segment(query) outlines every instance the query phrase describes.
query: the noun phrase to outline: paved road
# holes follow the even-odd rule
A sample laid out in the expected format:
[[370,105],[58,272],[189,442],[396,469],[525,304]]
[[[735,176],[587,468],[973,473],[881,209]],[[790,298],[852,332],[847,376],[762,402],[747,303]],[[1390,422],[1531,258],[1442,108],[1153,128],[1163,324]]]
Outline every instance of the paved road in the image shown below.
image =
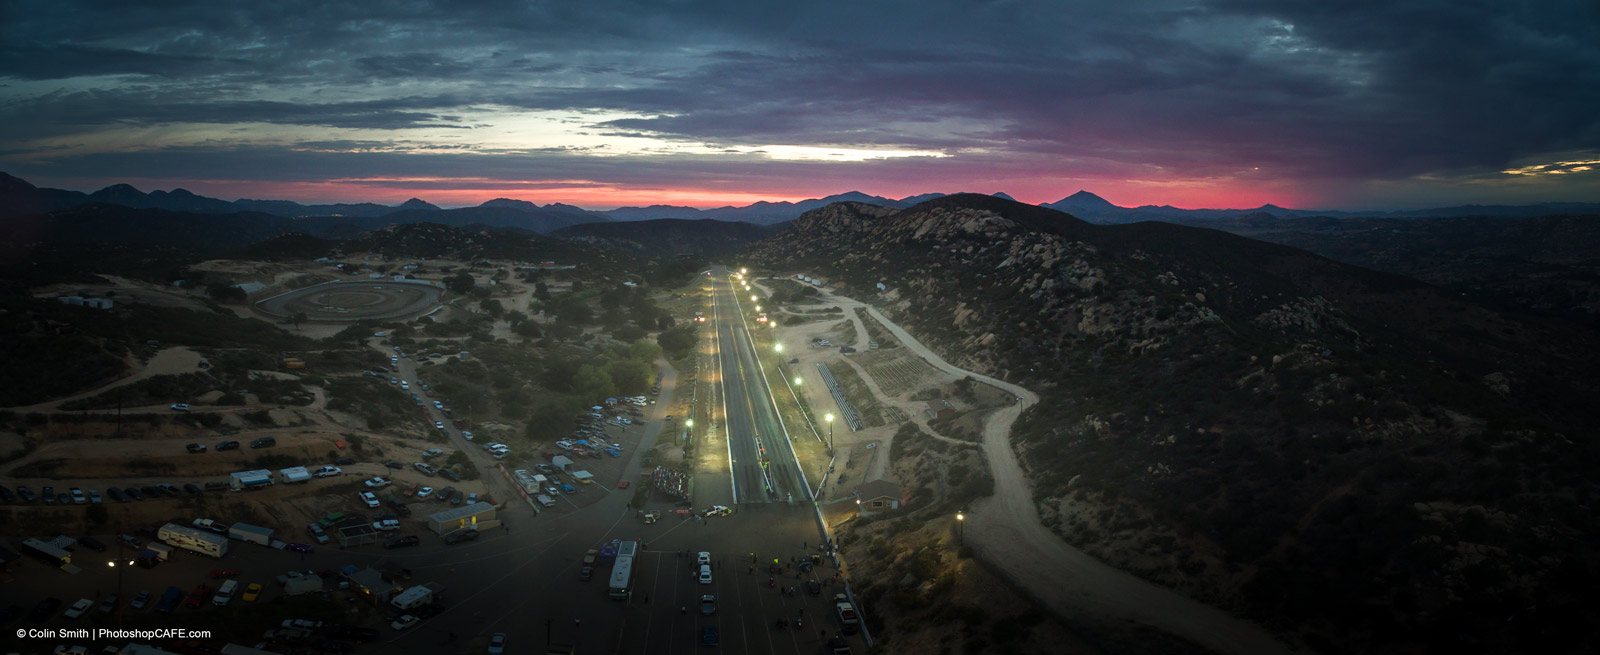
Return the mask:
[[712,268],[713,306],[712,318],[716,332],[727,419],[728,444],[734,477],[736,503],[779,502],[803,502],[810,497],[810,489],[798,467],[763,374],[743,313],[744,304],[736,294],[743,291],[742,286],[735,286],[725,269]]

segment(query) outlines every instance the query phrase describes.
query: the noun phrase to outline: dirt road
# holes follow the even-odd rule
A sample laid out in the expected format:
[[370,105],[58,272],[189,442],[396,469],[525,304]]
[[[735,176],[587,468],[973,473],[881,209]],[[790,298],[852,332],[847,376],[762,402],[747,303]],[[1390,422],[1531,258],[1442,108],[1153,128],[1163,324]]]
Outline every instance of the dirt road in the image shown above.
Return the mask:
[[995,481],[995,494],[974,504],[968,514],[967,544],[984,560],[1047,607],[1064,616],[1091,616],[1146,625],[1180,637],[1219,653],[1257,655],[1294,652],[1260,627],[1108,565],[1063,542],[1040,523],[1032,494],[1010,444],[1010,429],[1025,405],[1038,402],[1038,396],[1022,387],[952,366],[871,306],[827,293],[846,309],[862,307],[908,348],[941,371],[993,385],[1022,398],[1025,403],[995,411],[984,425],[984,447]]
[[[159,375],[170,375],[199,372],[199,364],[203,359],[200,354],[194,352],[185,347],[175,347],[162,350],[154,355],[142,368],[137,368],[132,374],[97,388],[67,397],[23,407],[9,408],[19,413],[55,411],[62,403],[92,397],[112,389],[130,384]],[[131,362],[136,366],[138,362]]]

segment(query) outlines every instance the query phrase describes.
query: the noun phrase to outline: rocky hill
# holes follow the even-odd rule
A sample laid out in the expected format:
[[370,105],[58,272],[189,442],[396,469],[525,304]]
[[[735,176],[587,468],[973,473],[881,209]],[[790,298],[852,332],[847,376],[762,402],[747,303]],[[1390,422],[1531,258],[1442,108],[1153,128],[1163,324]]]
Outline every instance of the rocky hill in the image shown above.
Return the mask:
[[1590,510],[1600,492],[1592,474],[1600,459],[1596,443],[1597,335],[1560,321],[1490,309],[1414,279],[1339,263],[1301,250],[1211,230],[1161,223],[1093,225],[1056,211],[983,196],[959,194],[900,210],[843,202],[806,213],[782,234],[751,246],[746,260],[778,273],[816,273],[845,284],[845,293],[874,303],[958,365],[1018,381],[1040,392],[1045,400],[1025,412],[1015,442],[1046,523],[1066,539],[1109,562],[1248,616],[1319,652],[1421,651],[1574,652],[1596,645],[1594,629],[1579,619],[1600,609],[1585,590],[1600,578],[1600,558],[1589,546],[1600,534]]

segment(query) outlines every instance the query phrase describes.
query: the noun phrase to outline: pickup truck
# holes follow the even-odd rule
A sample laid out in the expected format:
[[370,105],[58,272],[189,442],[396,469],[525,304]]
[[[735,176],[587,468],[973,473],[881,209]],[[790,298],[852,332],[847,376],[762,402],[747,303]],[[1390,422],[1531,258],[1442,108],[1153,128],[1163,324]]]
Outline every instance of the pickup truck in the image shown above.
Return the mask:
[[835,610],[841,625],[841,632],[845,634],[855,634],[859,628],[859,618],[853,604],[848,601],[843,593],[834,596]]
[[182,599],[184,595],[182,589],[176,586],[169,586],[156,606],[156,611],[162,613],[171,613]]

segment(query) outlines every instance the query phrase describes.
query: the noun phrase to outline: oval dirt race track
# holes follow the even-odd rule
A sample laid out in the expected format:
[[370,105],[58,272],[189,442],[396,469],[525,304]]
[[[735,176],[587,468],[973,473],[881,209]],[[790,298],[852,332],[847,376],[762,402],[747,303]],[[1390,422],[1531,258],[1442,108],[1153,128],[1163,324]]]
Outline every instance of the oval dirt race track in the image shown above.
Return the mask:
[[369,319],[387,319],[412,316],[423,312],[438,303],[444,289],[426,284],[372,280],[327,283],[292,291],[257,302],[257,309],[267,314],[284,318],[303,312],[310,321],[335,322],[350,322]]

